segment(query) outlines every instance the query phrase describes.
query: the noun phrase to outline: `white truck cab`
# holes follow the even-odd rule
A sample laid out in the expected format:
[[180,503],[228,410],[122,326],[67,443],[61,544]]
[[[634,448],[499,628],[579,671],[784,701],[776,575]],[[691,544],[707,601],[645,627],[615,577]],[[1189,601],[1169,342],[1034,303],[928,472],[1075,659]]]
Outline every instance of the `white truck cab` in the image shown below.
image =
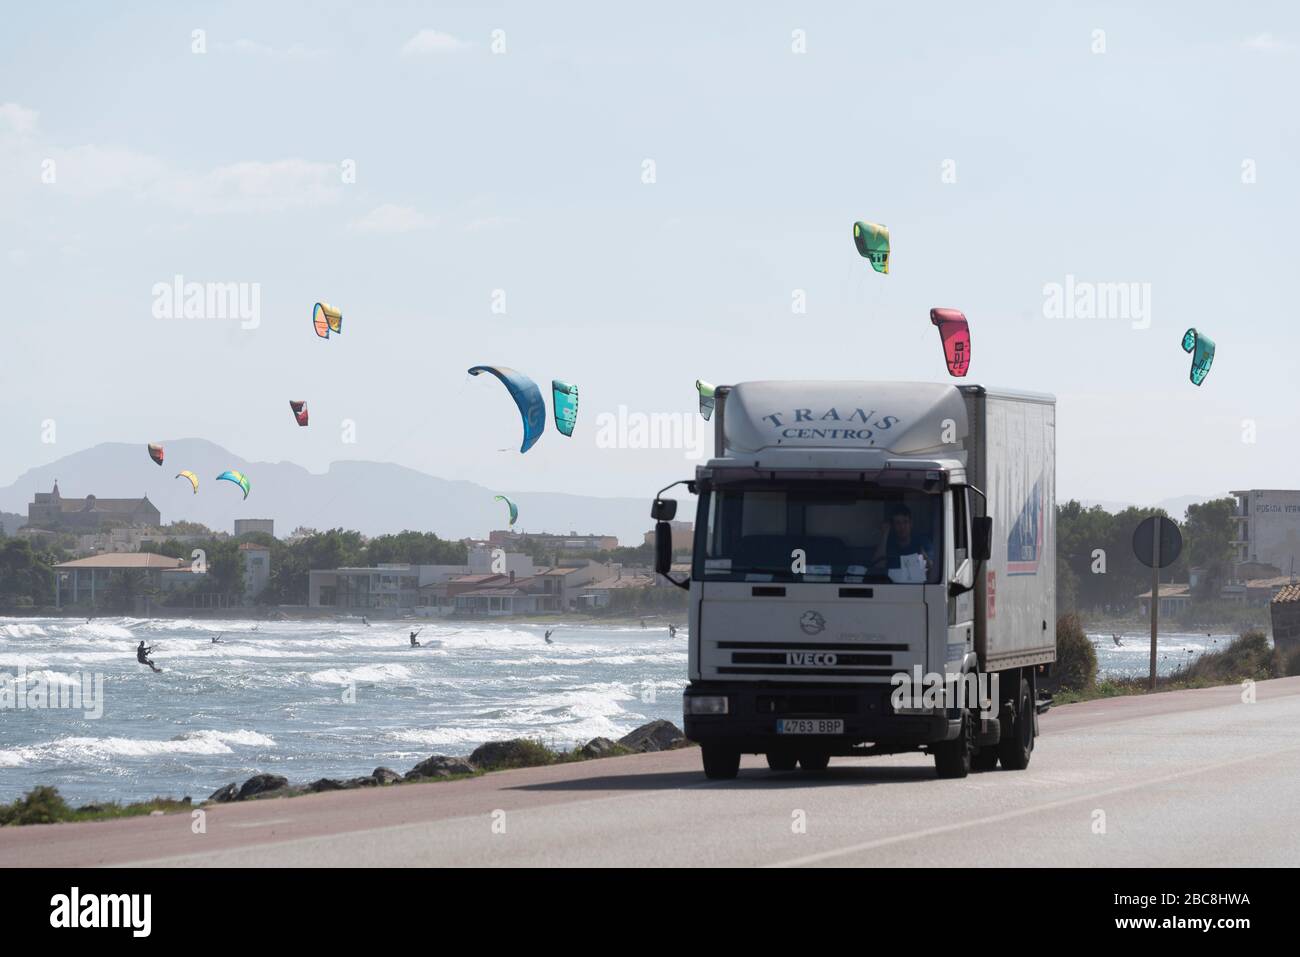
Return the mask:
[[[673,583],[690,590],[689,684],[684,694],[685,732],[702,746],[705,773],[715,779],[735,776],[742,753],[763,753],[774,770],[824,770],[831,756],[876,754],[923,749],[934,755],[940,776],[964,776],[971,768],[1026,767],[1036,732],[1036,670],[1055,659],[1054,398],[943,384],[850,382],[750,382],[716,389],[715,454],[686,484],[699,496],[690,579]],[[660,495],[655,501],[657,570],[669,574],[675,502]],[[947,696],[922,696],[923,687],[948,689]]]

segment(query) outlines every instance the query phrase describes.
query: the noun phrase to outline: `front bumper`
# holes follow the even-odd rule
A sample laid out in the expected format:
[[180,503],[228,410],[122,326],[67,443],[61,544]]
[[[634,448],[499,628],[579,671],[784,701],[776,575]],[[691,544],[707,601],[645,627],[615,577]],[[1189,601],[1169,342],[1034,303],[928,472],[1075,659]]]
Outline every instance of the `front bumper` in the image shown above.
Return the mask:
[[[773,750],[811,748],[832,754],[849,754],[866,743],[882,750],[904,751],[956,738],[960,731],[960,718],[955,712],[927,715],[895,714],[889,698],[894,688],[885,683],[852,685],[709,681],[690,683],[683,696],[725,696],[728,700],[728,714],[684,714],[685,737],[701,744],[718,744],[747,753],[767,753]],[[776,721],[781,718],[827,718],[844,720],[843,735],[784,735],[776,733]]]

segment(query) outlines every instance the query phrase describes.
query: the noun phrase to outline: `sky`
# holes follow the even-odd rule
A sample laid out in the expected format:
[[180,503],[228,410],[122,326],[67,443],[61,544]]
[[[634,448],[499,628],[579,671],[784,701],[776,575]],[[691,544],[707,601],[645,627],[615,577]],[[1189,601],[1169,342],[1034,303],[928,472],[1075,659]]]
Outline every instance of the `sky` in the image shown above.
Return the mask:
[[[105,5],[50,2],[10,9],[0,40],[0,382],[0,480],[106,440],[144,443],[202,436],[251,460],[292,461],[319,472],[335,460],[383,460],[492,487],[646,497],[695,468],[692,448],[641,449],[602,416],[672,414],[694,430],[695,380],[800,379],[947,380],[931,306],[962,308],[973,328],[970,381],[1057,395],[1058,498],[1143,502],[1241,488],[1297,488],[1296,228],[1300,205],[1300,12],[1291,3],[1001,4],[594,3]],[[578,383],[582,402],[573,439],[553,430],[521,457],[519,415],[497,382],[465,375],[477,363]],[[256,318],[170,316],[162,292],[179,275],[186,282],[239,284]],[[1120,315],[1090,316],[1081,298],[1055,309],[1052,285],[1134,284]],[[875,274],[852,246],[855,219],[887,224],[892,242],[890,275]],[[1202,388],[1191,385],[1181,336],[1192,326],[1217,342],[1215,365]],[[319,299],[343,310],[343,335],[318,340],[309,315]],[[312,425],[298,429],[287,401],[307,399]]]

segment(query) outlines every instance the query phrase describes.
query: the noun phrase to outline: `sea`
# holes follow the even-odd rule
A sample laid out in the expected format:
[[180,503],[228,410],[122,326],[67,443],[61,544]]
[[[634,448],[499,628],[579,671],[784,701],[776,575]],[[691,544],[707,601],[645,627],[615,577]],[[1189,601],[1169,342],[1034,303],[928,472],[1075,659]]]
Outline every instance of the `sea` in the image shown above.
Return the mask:
[[[554,621],[544,625],[472,622],[342,621],[152,620],[119,617],[86,619],[0,618],[0,801],[10,802],[38,785],[54,785],[70,803],[143,800],[155,796],[205,798],[220,786],[261,773],[283,774],[292,783],[369,774],[380,765],[403,773],[431,754],[466,755],[485,741],[527,736],[565,750],[599,736],[616,739],[647,721],[665,717],[680,726],[687,662],[687,628],[672,638],[665,623],[612,625]],[[17,708],[15,703],[41,703],[28,692],[43,685],[69,705],[73,686],[91,691],[74,707]],[[140,640],[152,647],[157,674],[135,660]],[[99,709],[90,705],[97,677],[102,691]],[[409,632],[417,627],[421,648],[410,647]]]
[[[600,736],[615,739],[647,721],[663,718],[681,724],[680,696],[686,682],[688,630],[680,626],[674,638],[663,621],[623,624],[554,621],[545,625],[500,622],[327,620],[269,622],[111,617],[94,619],[0,618],[0,801],[10,802],[38,785],[55,786],[70,803],[142,800],[156,796],[204,798],[223,785],[261,773],[281,774],[294,783],[367,775],[380,765],[404,772],[431,754],[466,755],[485,741],[529,736],[563,750]],[[1102,676],[1146,674],[1150,636],[1124,632],[1118,646],[1108,633],[1092,635]],[[1158,668],[1165,675],[1231,640],[1231,635],[1161,634]],[[144,639],[159,673],[135,661],[135,648]],[[418,626],[421,648],[410,647],[409,632]],[[43,699],[74,707],[38,707]],[[73,689],[90,692],[74,703]]]

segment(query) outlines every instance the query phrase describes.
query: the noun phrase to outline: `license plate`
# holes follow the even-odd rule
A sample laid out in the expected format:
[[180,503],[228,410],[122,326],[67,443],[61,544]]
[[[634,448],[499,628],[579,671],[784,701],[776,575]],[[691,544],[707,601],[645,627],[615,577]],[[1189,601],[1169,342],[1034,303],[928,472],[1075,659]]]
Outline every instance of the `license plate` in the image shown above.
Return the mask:
[[778,719],[776,723],[776,733],[781,734],[814,735],[819,734],[844,734],[844,721],[840,719]]

